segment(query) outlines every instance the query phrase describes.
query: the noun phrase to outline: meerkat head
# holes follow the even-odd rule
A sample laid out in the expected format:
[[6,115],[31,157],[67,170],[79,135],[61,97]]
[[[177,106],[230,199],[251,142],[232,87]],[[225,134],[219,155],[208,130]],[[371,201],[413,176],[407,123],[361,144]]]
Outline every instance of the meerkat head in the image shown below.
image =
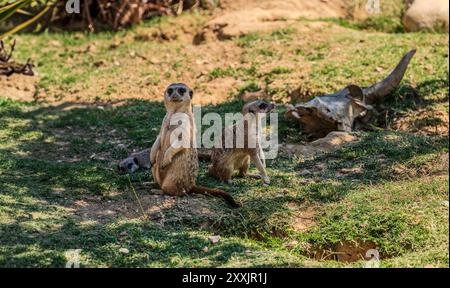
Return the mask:
[[138,160],[136,157],[128,157],[120,162],[118,165],[118,171],[121,173],[133,173],[140,168]]
[[275,104],[266,102],[267,101],[261,100],[255,100],[244,105],[242,111],[243,115],[245,115],[249,113],[255,114],[262,113],[268,113],[274,109],[275,108]]
[[180,83],[173,83],[168,86],[164,94],[164,98],[165,104],[167,109],[176,109],[180,107],[180,106],[189,105],[192,99],[193,95],[193,91],[186,84]]

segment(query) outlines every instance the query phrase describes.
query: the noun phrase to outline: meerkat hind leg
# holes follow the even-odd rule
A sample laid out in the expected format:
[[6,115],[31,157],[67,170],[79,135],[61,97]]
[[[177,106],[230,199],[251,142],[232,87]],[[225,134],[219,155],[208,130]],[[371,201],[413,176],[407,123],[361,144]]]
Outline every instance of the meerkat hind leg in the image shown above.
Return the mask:
[[259,179],[261,178],[261,175],[253,173],[250,173],[248,172],[250,164],[250,157],[246,156],[242,161],[241,167],[239,169],[239,174],[237,174],[241,177],[247,177]]
[[232,178],[234,170],[234,163],[230,163],[228,160],[228,163],[222,163],[222,169],[220,178],[225,182],[229,184],[233,184]]
[[270,180],[268,176],[267,175],[265,168],[261,160],[258,156],[259,155],[252,155],[251,157],[253,164],[255,164],[256,167],[260,173],[260,176],[263,180],[264,185],[268,185],[270,184]]
[[241,177],[244,177],[248,175],[248,171],[250,163],[250,161],[249,157],[245,157],[239,162],[241,162],[239,168],[238,167],[239,173],[237,174]]
[[185,195],[188,193],[182,188],[180,190],[180,186],[184,186],[179,184],[181,183],[178,183],[178,179],[176,174],[172,173],[169,171],[166,176],[166,177],[161,185],[161,190],[162,190],[164,194],[172,196],[180,196]]

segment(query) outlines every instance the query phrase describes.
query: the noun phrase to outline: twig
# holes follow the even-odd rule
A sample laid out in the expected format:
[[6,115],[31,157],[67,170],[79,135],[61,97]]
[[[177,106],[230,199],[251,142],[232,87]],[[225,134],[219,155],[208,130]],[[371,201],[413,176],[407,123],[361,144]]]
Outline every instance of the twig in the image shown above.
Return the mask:
[[121,18],[121,16],[124,10],[127,5],[127,3],[125,0],[119,8],[115,16],[113,27],[114,31],[115,30],[118,28],[119,22]]
[[184,0],[180,0],[178,5],[177,12],[176,11],[177,16],[181,14],[183,12]]
[[95,28],[93,21],[91,17],[89,6],[91,5],[92,1],[90,0],[86,0],[84,5],[84,11],[86,18],[88,26],[88,30],[89,28],[90,32],[92,32],[96,29]]
[[194,4],[190,9],[191,10],[198,8],[200,5],[200,0],[196,0]]
[[16,43],[16,39],[14,39],[10,49],[10,51],[11,52],[7,53],[5,48],[4,43],[1,39],[0,41],[0,61],[6,63],[10,60],[14,51]]

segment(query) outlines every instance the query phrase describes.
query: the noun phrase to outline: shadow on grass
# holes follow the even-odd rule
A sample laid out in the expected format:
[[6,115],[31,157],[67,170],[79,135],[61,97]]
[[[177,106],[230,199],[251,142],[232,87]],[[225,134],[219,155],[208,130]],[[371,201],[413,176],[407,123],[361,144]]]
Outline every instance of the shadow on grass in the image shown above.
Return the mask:
[[[143,223],[131,223],[119,224],[120,220],[114,217],[106,224],[81,225],[73,210],[77,200],[88,201],[136,201],[130,195],[128,177],[116,174],[116,162],[134,149],[148,148],[155,139],[165,113],[162,103],[142,100],[131,100],[112,106],[102,102],[90,107],[83,103],[64,103],[55,107],[43,107],[3,99],[0,103],[0,221],[0,239],[1,249],[0,266],[61,266],[65,258],[62,254],[66,249],[84,248],[93,261],[92,266],[143,266],[147,265],[172,266],[183,265],[183,261],[192,261],[185,265],[212,265],[225,264],[234,253],[243,253],[246,249],[240,241],[228,239],[211,249],[205,261],[202,250],[208,244],[204,236],[191,236],[202,231],[220,231],[227,235],[244,235],[255,229],[270,230],[271,226],[267,222],[273,213],[280,213],[287,200],[267,198],[260,199],[255,189],[260,192],[264,189],[256,179],[244,179],[237,186],[231,187],[218,182],[202,172],[198,183],[224,189],[238,196],[245,207],[237,210],[228,209],[220,199],[198,196],[206,202],[214,214],[213,218],[184,216],[169,223],[162,228],[150,220]],[[242,101],[231,101],[218,106],[203,106],[203,113],[214,111],[220,113],[241,111]],[[136,233],[127,243],[139,252],[129,257],[117,252],[124,233]],[[148,176],[148,172],[137,173],[138,182]],[[173,214],[172,207],[161,209],[162,214]],[[249,216],[249,220],[244,223],[241,218]],[[207,227],[202,227],[206,220],[210,221]],[[137,191],[142,197],[148,192]],[[203,162],[201,170],[207,170]]]
[[[116,267],[178,267],[183,266],[198,267],[226,265],[239,255],[244,255],[246,250],[251,249],[251,244],[244,244],[232,239],[226,239],[212,246],[205,235],[184,229],[183,231],[160,227],[151,223],[119,223],[106,226],[100,225],[80,226],[73,222],[61,220],[61,227],[52,231],[41,233],[28,227],[26,222],[6,225],[0,225],[0,253],[0,267],[64,267],[67,261],[65,254],[68,250],[81,249],[81,267],[91,266]],[[251,263],[253,256],[247,255],[245,259]],[[128,249],[129,253],[120,252],[121,247]],[[289,261],[284,261],[279,265],[289,265]],[[210,247],[206,253],[203,247]],[[262,263],[253,266],[266,266]]]
[[358,185],[375,184],[383,182],[387,180],[398,180],[430,175],[434,173],[440,174],[445,173],[445,167],[439,167],[445,164],[445,159],[441,159],[443,153],[448,153],[448,135],[442,136],[436,136],[414,135],[402,132],[384,131],[362,133],[360,140],[355,143],[347,145],[333,153],[309,160],[299,166],[299,168],[314,170],[318,162],[326,164],[326,169],[319,171],[311,176],[306,176],[306,178],[315,178],[320,177],[321,179],[338,180],[342,183],[354,183],[350,186]]
[[[64,250],[82,248],[88,266],[209,266],[226,265],[237,255],[243,254],[250,242],[226,239],[206,253],[202,250],[208,243],[204,233],[248,237],[262,241],[271,237],[284,237],[290,220],[288,205],[292,203],[317,202],[325,203],[339,201],[352,191],[371,181],[376,183],[392,177],[391,171],[397,163],[407,164],[419,157],[419,164],[438,153],[448,150],[448,137],[429,137],[390,132],[365,133],[360,141],[331,154],[299,164],[295,159],[282,157],[269,162],[268,167],[272,180],[272,186],[263,187],[258,179],[236,179],[235,185],[226,185],[206,175],[206,163],[202,163],[198,184],[220,188],[232,193],[244,206],[238,210],[228,209],[220,199],[192,196],[205,202],[211,213],[192,216],[184,206],[165,207],[160,211],[168,217],[176,211],[184,215],[166,223],[163,227],[153,221],[125,220],[112,217],[110,222],[81,224],[72,211],[75,201],[135,201],[130,195],[128,178],[117,174],[115,170],[116,161],[127,155],[133,149],[142,149],[150,146],[158,133],[165,110],[161,102],[129,100],[113,106],[103,103],[88,107],[82,103],[68,103],[55,107],[41,107],[10,101],[0,102],[0,242],[0,266],[61,266],[65,260]],[[314,175],[319,180],[304,186],[300,180],[313,177],[298,177],[298,171],[322,161],[332,163],[326,170]],[[219,113],[240,111],[243,102],[231,101],[220,105],[203,107],[203,113],[215,111]],[[365,172],[346,178],[336,178],[334,171],[360,164]],[[147,171],[136,174],[137,181],[149,181]],[[287,122],[280,122],[280,138],[285,137]],[[386,162],[381,166],[376,156],[383,154]],[[119,253],[121,247],[129,248],[130,254]],[[289,265],[288,260],[280,260],[277,265]],[[142,198],[148,191],[137,191]],[[265,266],[256,260],[254,266]]]
[[[383,99],[380,103],[393,110],[405,110],[421,108],[426,108],[438,104],[443,104],[449,102],[448,93],[443,93],[448,90],[448,86],[449,84],[448,79],[435,79],[433,80],[429,80],[419,83],[415,88],[408,84],[401,85],[390,95]],[[436,97],[433,95],[442,90],[443,97]]]

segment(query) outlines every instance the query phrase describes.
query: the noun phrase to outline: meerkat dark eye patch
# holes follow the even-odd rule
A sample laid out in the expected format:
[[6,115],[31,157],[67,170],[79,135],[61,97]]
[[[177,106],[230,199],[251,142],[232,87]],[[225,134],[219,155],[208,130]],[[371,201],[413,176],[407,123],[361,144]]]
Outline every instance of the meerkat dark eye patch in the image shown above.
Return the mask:
[[186,92],[186,88],[182,87],[181,87],[177,89],[178,93],[182,95],[184,95]]
[[131,170],[133,165],[133,163],[128,163],[127,168],[127,169]]
[[193,91],[191,90],[190,89],[189,93],[191,100],[193,97]]
[[268,104],[263,102],[264,103],[259,104],[259,108],[262,109],[266,109],[268,106]]
[[174,91],[172,88],[169,88],[167,91],[168,95],[172,95]]
[[133,161],[137,166],[138,164],[138,160],[135,156],[133,159]]

